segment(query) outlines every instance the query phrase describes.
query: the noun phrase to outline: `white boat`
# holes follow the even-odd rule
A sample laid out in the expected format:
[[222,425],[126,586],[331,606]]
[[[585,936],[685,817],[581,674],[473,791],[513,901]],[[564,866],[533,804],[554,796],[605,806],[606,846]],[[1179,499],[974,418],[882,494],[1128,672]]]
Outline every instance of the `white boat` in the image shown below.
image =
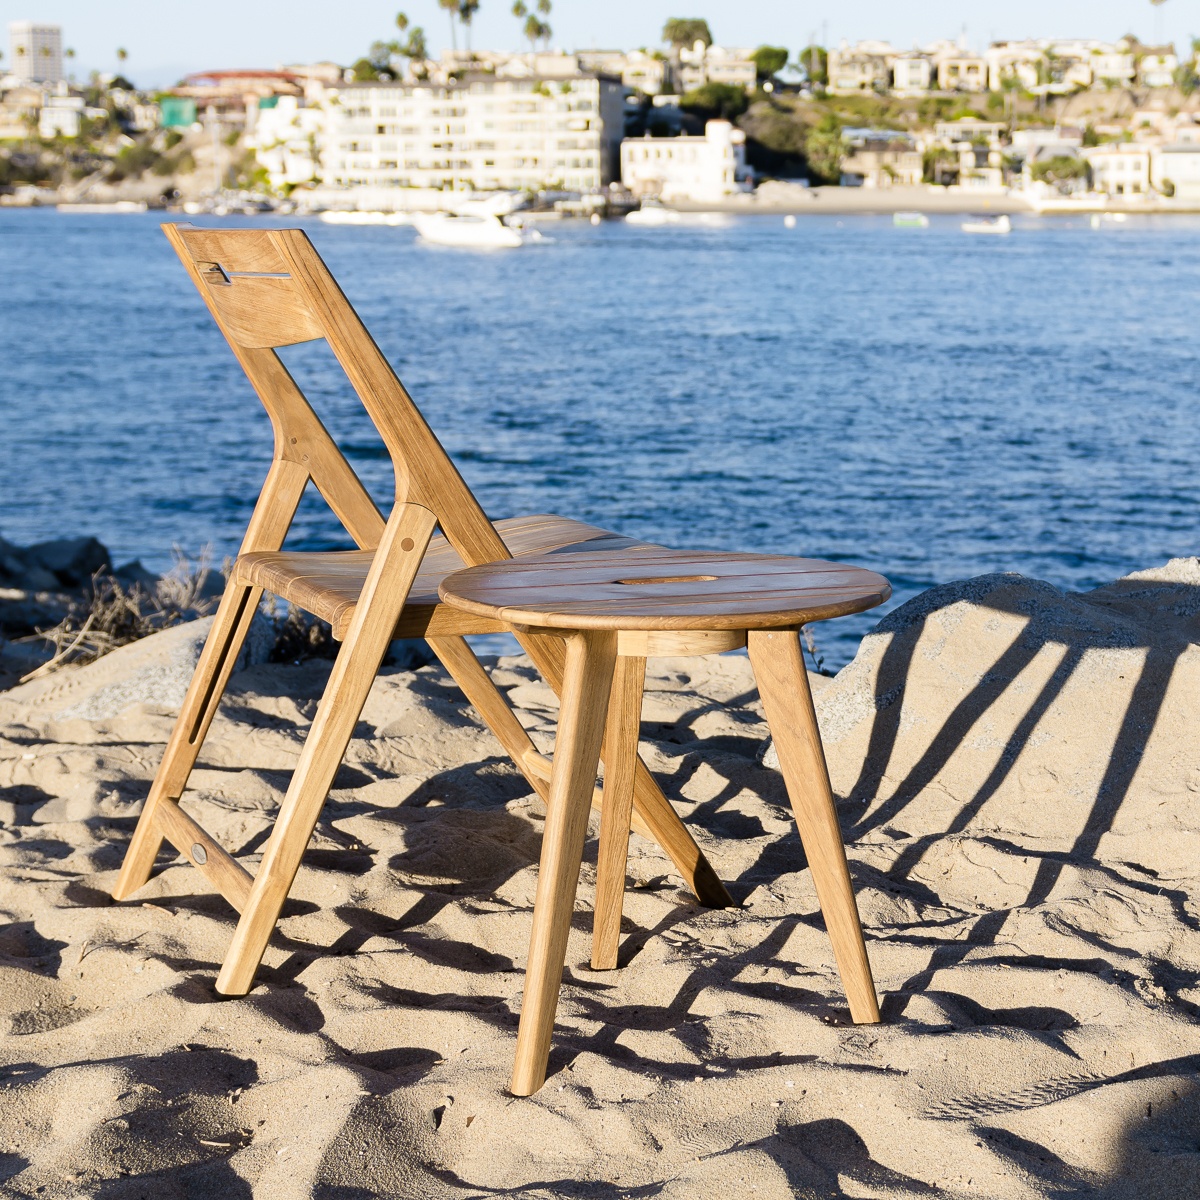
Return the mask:
[[492,216],[502,218],[512,214],[526,203],[526,194],[518,191],[492,193],[479,197],[469,197],[456,202],[451,202],[449,206],[452,211],[460,215],[469,216]]
[[413,213],[411,220],[422,240],[432,244],[473,248],[516,248],[525,244],[521,233],[503,224],[497,216],[456,215],[443,212]]
[[58,212],[82,214],[139,213],[148,211],[148,204],[143,201],[130,201],[126,200],[106,203],[61,203],[56,206]]
[[657,204],[645,204],[640,208],[629,212],[624,219],[626,223],[643,226],[662,226],[680,223],[682,219],[680,213]]
[[893,226],[900,227],[927,228],[929,224],[928,216],[920,212],[898,212],[893,213]]
[[319,218],[322,222],[331,224],[364,226],[368,225],[385,226],[398,226],[411,224],[410,214],[398,212],[329,210],[320,213]]
[[1008,214],[1002,214],[994,218],[981,218],[963,222],[961,226],[963,232],[973,234],[1008,235],[1012,230],[1012,224]]

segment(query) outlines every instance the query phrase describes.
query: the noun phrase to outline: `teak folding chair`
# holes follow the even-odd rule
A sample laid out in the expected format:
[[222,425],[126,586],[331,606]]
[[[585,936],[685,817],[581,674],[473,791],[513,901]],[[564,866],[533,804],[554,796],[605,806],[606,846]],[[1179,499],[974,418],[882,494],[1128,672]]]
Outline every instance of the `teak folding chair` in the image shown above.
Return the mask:
[[[165,232],[271,417],[275,454],[227,586],[114,889],[114,898],[124,899],[147,882],[164,838],[174,845],[241,914],[232,943],[216,983],[219,993],[238,996],[248,991],[388,644],[397,637],[424,637],[544,803],[548,797],[551,761],[540,754],[464,639],[464,635],[504,630],[503,623],[470,616],[440,603],[436,591],[445,574],[528,553],[586,554],[597,549],[645,545],[597,528],[552,515],[490,522],[302,230],[212,230],[167,224]],[[178,804],[264,590],[329,621],[342,645],[255,876],[222,848]],[[397,479],[394,505],[385,520],[275,351],[282,346],[325,339],[387,446]],[[732,900],[640,759],[636,764],[634,829],[660,843],[702,905],[724,907]],[[360,549],[325,553],[290,553],[280,550],[303,492],[312,481]],[[563,641],[545,636],[520,636],[520,642],[551,687],[561,691],[564,665]]]

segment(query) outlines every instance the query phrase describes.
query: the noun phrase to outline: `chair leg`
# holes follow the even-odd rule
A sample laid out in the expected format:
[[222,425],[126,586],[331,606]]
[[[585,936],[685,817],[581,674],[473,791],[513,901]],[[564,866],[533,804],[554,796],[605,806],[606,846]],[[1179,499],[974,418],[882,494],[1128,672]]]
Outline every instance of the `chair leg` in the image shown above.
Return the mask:
[[[733,907],[735,902],[640,758],[635,764],[634,811],[644,824],[646,833],[668,854],[683,879],[703,906],[713,908]],[[517,639],[551,687],[561,695],[563,676],[561,639],[542,635],[518,634]]]
[[547,816],[543,839],[524,994],[511,1087],[514,1095],[525,1096],[537,1091],[545,1080],[551,1035],[562,977],[594,782],[599,761],[616,653],[616,633],[587,631],[574,633],[568,638],[562,700]]
[[261,589],[230,581],[223,596],[138,823],[113,892],[114,899],[123,900],[147,882],[164,836],[157,819],[162,804],[174,804],[185,790],[188,779],[227,684],[258,605]]
[[630,825],[632,814],[640,721],[646,662],[643,657],[623,656],[617,658],[604,738],[604,775],[591,963],[594,970],[616,968],[626,874]]
[[398,505],[388,523],[287,792],[216,985],[218,993],[241,996],[248,991],[346,749],[384,655],[435,525],[435,515],[419,505]]
[[796,631],[751,631],[748,636],[748,649],[780,765],[854,1021],[860,1024],[880,1021],[877,998],[863,936],[812,699]]

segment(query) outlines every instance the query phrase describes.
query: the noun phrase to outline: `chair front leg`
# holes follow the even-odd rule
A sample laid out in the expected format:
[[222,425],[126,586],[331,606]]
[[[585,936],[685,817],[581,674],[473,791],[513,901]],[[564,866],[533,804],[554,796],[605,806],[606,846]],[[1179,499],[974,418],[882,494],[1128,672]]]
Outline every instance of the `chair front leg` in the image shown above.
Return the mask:
[[854,1021],[861,1024],[880,1021],[878,1003],[853,890],[809,684],[796,630],[777,631],[751,631],[748,635],[749,654],[790,800]]
[[434,514],[420,505],[398,505],[390,517],[306,741],[217,982],[218,993],[240,996],[248,991],[350,739],[387,648],[436,523]]

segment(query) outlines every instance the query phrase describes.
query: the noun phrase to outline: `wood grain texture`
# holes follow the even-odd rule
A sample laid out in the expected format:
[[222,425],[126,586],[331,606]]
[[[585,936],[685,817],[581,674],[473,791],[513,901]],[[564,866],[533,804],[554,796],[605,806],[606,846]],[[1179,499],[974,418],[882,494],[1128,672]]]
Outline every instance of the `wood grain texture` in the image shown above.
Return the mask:
[[643,657],[619,656],[616,660],[604,739],[604,767],[603,802],[600,831],[591,966],[595,969],[613,969],[617,962],[638,751],[638,740],[646,664]]
[[404,504],[393,510],[364,587],[362,599],[335,663],[270,837],[250,894],[217,981],[217,991],[229,995],[241,995],[248,991],[350,738],[391,637],[395,622],[417,572],[436,521],[435,514],[419,505]]
[[854,1020],[859,1023],[875,1023],[881,1017],[861,927],[799,639],[795,632],[751,631],[748,640],[749,653],[791,804]]
[[616,638],[610,633],[575,634],[568,640],[561,712],[539,870],[530,947],[511,1089],[516,1096],[530,1095],[543,1084],[579,876],[591,797],[599,760],[616,651]]
[[726,652],[742,648],[747,644],[745,630],[619,630],[618,635],[618,653],[622,656],[647,658],[656,657],[695,656]]
[[[348,628],[373,556],[372,551],[255,553],[239,557],[235,565],[235,578],[260,587],[331,623],[335,638],[340,640]],[[437,589],[445,576],[463,568],[463,560],[444,536],[436,536],[431,543],[395,632],[396,637],[437,637],[500,631],[506,626],[496,619],[481,618],[441,604]],[[508,552],[515,556],[555,552],[556,560],[605,550],[646,545],[593,526],[549,514],[499,520],[494,525]]]
[[672,550],[654,547],[614,550],[567,563],[542,556],[525,556],[516,570],[506,561],[468,568],[446,578],[438,591],[443,601],[474,615],[500,619],[510,625],[556,629],[666,630],[743,630],[748,628],[789,627],[864,610],[879,604],[890,595],[890,584],[877,573],[850,565],[784,556]]
[[[208,880],[225,899],[240,913],[249,900],[253,882],[251,874],[234,859],[172,798],[159,803],[155,810],[155,822],[165,836]],[[195,851],[197,845],[203,849],[199,856]]]

